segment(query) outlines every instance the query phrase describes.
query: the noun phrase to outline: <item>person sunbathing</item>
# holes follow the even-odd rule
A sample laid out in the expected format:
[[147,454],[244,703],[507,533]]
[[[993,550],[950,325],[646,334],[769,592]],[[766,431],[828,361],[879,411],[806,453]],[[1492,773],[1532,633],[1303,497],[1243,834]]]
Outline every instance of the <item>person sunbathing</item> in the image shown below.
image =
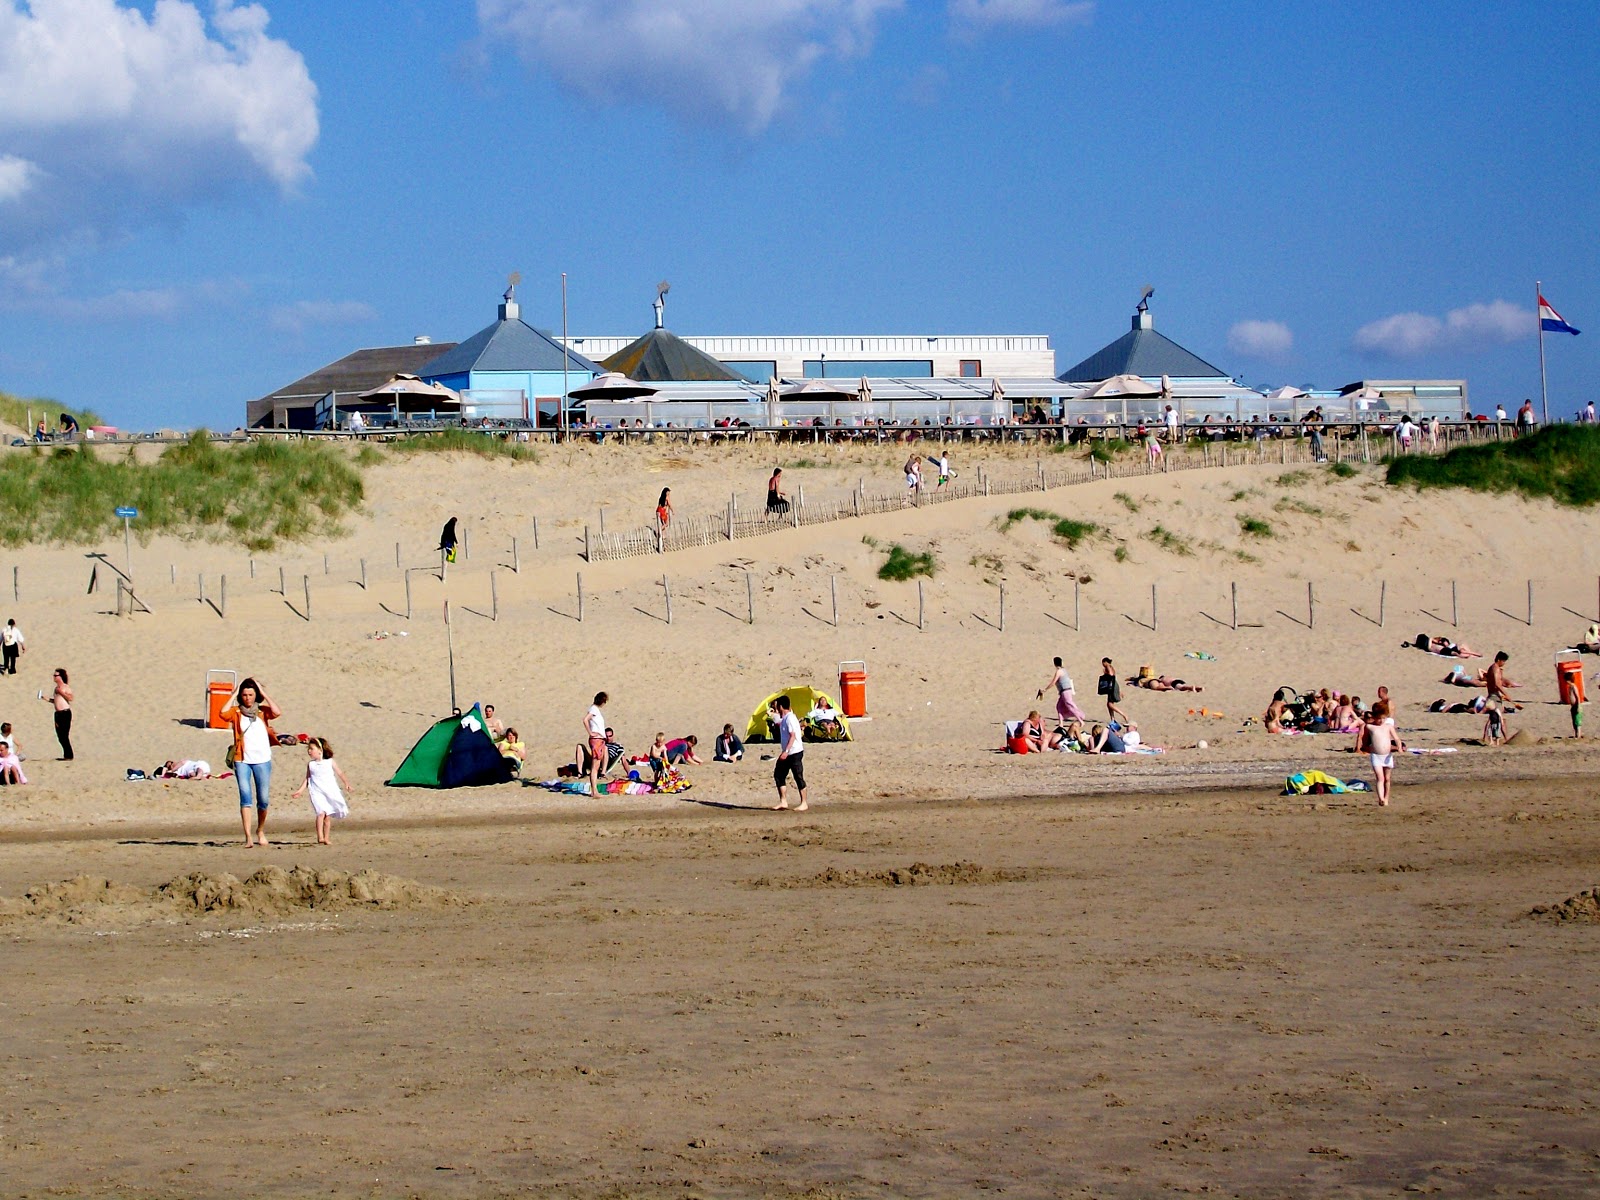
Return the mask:
[[1442,679],[1443,683],[1464,687],[1477,687],[1484,686],[1486,682],[1486,675],[1485,670],[1481,669],[1476,672],[1471,672],[1465,667],[1458,664]]
[[1047,749],[1067,752],[1081,752],[1084,748],[1084,728],[1081,722],[1071,721],[1065,726],[1057,726],[1050,734],[1046,744]]
[[[203,760],[167,760],[162,767],[155,769],[154,778],[199,779],[208,779],[213,777],[208,763]],[[232,778],[231,774],[226,777]]]
[[1120,733],[1108,727],[1096,723],[1090,731],[1089,742],[1085,752],[1092,754],[1122,754],[1126,752],[1126,745]]
[[1428,639],[1428,651],[1439,656],[1460,658],[1464,659],[1485,657],[1480,653],[1462,643],[1453,642],[1447,638],[1440,636],[1433,636]]
[[1600,624],[1592,623],[1588,627],[1583,638],[1578,644],[1577,648],[1587,652],[1600,654]]
[[1357,733],[1362,723],[1358,710],[1359,698],[1344,696],[1335,707],[1330,723],[1332,732],[1343,733]]
[[1180,679],[1171,679],[1163,674],[1158,676],[1136,677],[1130,681],[1138,686],[1151,690],[1162,691],[1202,692],[1203,686],[1189,684],[1185,681]]

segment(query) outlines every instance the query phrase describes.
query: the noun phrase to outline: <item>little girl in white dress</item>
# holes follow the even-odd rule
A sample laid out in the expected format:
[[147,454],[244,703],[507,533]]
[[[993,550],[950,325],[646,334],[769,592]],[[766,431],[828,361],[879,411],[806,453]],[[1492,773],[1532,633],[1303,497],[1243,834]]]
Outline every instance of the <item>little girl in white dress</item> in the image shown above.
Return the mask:
[[309,791],[310,802],[315,816],[318,844],[330,845],[331,819],[348,817],[349,810],[341,786],[348,791],[350,784],[334,760],[331,744],[324,738],[316,737],[307,742],[308,761],[306,781],[291,795],[294,799]]

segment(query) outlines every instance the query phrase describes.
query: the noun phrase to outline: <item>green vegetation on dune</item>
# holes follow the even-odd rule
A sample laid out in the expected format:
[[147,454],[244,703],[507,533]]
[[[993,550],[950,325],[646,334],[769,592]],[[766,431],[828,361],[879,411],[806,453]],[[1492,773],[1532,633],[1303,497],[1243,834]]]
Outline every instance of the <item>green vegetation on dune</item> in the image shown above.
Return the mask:
[[890,547],[886,561],[879,567],[878,576],[885,581],[905,581],[920,576],[933,576],[937,565],[931,552],[912,553],[903,546],[897,543]]
[[999,526],[1002,532],[1008,531],[1011,527],[1025,520],[1041,521],[1050,524],[1053,535],[1066,544],[1069,549],[1076,549],[1080,542],[1103,532],[1102,527],[1095,523],[1064,517],[1052,512],[1033,507],[1021,507],[1009,511]]
[[1409,484],[1419,488],[1460,488],[1495,493],[1514,493],[1527,497],[1547,497],[1572,506],[1590,506],[1600,502],[1600,428],[1581,425],[1550,426],[1528,437],[1460,447],[1438,457],[1418,455],[1397,457],[1388,463],[1386,479],[1390,485]]
[[464,429],[447,429],[440,432],[407,436],[387,443],[389,449],[401,454],[424,453],[465,453],[487,458],[500,458],[520,462],[538,462],[539,453],[531,445],[507,440],[501,436]]
[[325,443],[266,440],[220,449],[203,429],[164,451],[154,463],[139,463],[133,447],[95,449],[91,443],[10,452],[0,459],[0,536],[6,545],[51,542],[87,545],[118,529],[115,507],[131,504],[140,510],[134,530],[142,536],[159,532],[233,539],[250,549],[266,549],[281,541],[300,540],[335,528],[339,517],[361,505],[364,492],[360,474],[340,449]]
[[30,437],[39,420],[44,419],[48,430],[54,432],[58,429],[60,414],[69,413],[79,422],[80,428],[85,429],[91,426],[105,423],[97,413],[88,409],[75,409],[44,398],[22,398],[0,391],[0,421],[25,431]]

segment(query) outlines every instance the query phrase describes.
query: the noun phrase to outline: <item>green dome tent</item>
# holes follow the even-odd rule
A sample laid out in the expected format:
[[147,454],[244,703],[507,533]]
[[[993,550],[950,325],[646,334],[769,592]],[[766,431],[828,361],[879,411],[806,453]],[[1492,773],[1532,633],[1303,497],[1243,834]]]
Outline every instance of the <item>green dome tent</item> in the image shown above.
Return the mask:
[[513,762],[502,755],[487,731],[479,706],[475,705],[468,713],[449,717],[438,722],[420,738],[386,785],[396,787],[454,788],[509,782],[514,776]]

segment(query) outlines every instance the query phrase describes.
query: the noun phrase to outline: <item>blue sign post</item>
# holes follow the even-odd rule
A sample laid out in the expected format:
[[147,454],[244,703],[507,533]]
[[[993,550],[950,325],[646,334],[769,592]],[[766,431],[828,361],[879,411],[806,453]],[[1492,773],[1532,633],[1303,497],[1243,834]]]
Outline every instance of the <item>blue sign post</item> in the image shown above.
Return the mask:
[[130,521],[138,516],[138,508],[131,506],[120,506],[115,509],[115,515],[124,520],[125,534],[125,571],[130,585],[132,581],[131,570],[131,546]]

